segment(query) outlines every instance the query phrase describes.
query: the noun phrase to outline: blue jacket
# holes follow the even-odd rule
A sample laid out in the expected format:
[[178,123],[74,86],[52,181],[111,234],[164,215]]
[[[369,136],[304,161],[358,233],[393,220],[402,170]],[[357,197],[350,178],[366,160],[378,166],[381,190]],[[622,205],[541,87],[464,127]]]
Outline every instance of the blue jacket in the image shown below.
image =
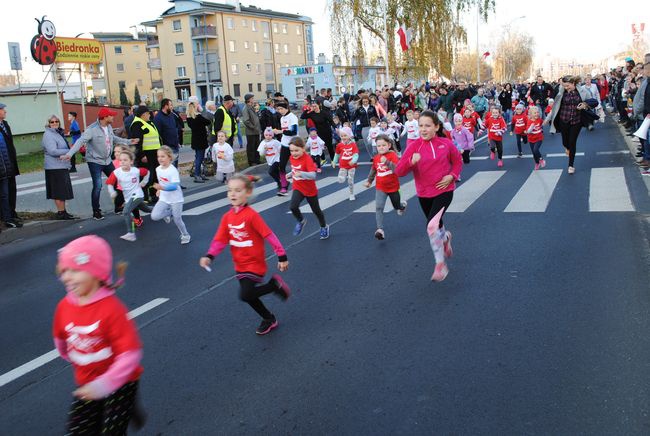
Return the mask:
[[179,147],[178,129],[176,124],[175,115],[171,113],[167,114],[160,110],[155,116],[153,121],[157,129],[163,145],[167,145],[175,148]]

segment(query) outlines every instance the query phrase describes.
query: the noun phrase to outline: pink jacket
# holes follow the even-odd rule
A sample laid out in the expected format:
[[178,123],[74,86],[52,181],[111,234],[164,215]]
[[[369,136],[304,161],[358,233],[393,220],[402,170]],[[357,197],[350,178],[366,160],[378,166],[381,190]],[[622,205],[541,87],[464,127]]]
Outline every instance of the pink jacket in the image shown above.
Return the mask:
[[[435,136],[432,140],[417,139],[406,149],[394,171],[396,175],[402,177],[413,171],[417,195],[419,197],[431,198],[455,189],[455,182],[460,176],[462,168],[462,160],[461,155],[450,139]],[[452,175],[455,179],[447,188],[440,190],[434,185],[446,175]],[[411,164],[412,155],[417,152],[422,157],[415,165]]]

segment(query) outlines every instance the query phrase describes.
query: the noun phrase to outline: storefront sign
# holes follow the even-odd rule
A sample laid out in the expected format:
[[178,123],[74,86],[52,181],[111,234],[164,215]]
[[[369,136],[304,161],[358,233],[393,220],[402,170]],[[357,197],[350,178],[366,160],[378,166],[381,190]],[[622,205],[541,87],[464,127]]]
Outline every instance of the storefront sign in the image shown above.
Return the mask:
[[295,75],[302,75],[309,74],[324,73],[325,69],[323,65],[319,65],[315,66],[309,66],[290,68],[287,69],[285,74],[288,76]]
[[62,63],[80,63],[97,64],[101,62],[103,53],[101,43],[92,39],[69,38],[55,37],[56,49],[56,61]]
[[176,87],[183,86],[189,86],[190,84],[190,79],[188,78],[185,78],[181,79],[176,79],[174,80],[174,84]]

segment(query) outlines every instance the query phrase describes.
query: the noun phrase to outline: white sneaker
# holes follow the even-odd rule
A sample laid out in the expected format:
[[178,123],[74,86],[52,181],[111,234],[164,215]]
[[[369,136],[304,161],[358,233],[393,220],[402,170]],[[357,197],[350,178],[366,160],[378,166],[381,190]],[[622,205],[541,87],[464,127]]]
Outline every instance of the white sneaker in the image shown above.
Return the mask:
[[164,222],[167,224],[169,224],[171,221],[171,217],[169,216],[167,216],[163,218]]
[[350,195],[349,200],[352,201],[356,200],[356,199],[355,195],[351,194],[353,195]]
[[126,241],[128,241],[133,242],[137,240],[136,234],[132,232],[129,232],[121,236],[120,237],[120,238]]
[[568,168],[568,174],[574,174],[575,172],[575,168],[570,166]]
[[406,211],[407,203],[406,201],[401,201],[401,203],[402,209],[399,209],[396,211],[397,215],[401,216],[404,215],[405,211]]
[[188,235],[181,235],[181,244],[186,244],[190,243],[191,239],[191,237],[188,233]]

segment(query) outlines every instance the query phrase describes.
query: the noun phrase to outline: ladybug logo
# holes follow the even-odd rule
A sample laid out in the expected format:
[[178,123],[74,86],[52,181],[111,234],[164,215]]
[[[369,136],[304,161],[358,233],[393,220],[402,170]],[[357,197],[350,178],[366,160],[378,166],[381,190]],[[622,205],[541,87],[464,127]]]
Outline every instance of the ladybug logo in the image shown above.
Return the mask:
[[33,59],[41,65],[50,65],[55,62],[57,47],[55,42],[56,30],[54,24],[43,16],[41,20],[35,19],[39,23],[38,28],[38,35],[35,35],[32,40],[30,46]]

